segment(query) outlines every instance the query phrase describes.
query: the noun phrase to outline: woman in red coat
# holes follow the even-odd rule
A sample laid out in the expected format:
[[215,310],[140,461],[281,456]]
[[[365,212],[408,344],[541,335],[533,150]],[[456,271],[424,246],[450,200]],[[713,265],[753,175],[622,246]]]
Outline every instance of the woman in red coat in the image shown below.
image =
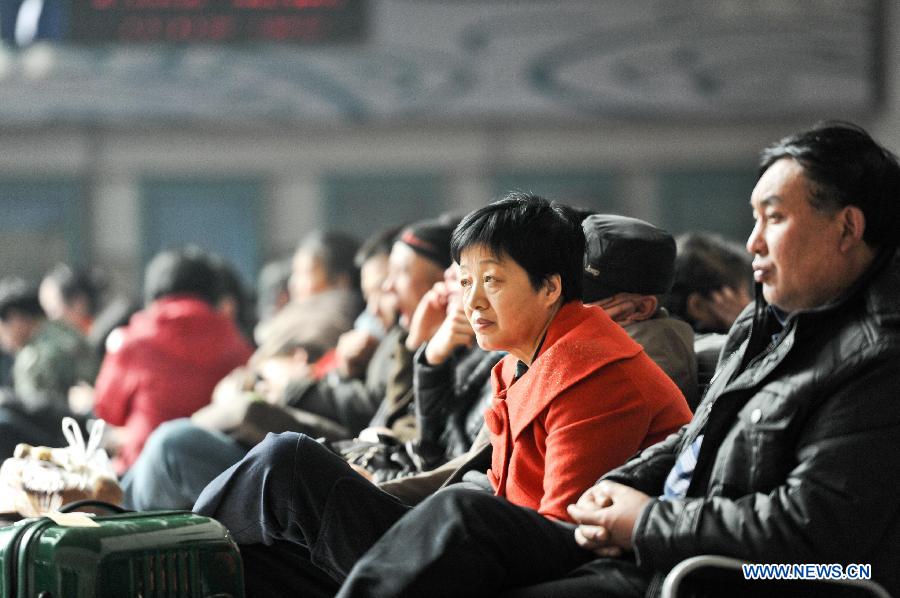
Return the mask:
[[[584,307],[580,302],[584,245],[583,231],[568,209],[536,197],[516,194],[467,215],[453,233],[453,257],[461,266],[464,310],[482,348],[510,353],[494,368],[495,396],[485,418],[491,439],[489,471],[480,453],[452,477],[457,481],[413,509],[372,484],[312,440],[297,434],[272,435],[205,489],[194,509],[219,520],[230,529],[241,548],[250,595],[275,595],[281,587],[311,596],[333,593],[349,572],[351,593],[360,590],[363,595],[441,595],[440,584],[446,580],[419,571],[415,579],[436,585],[403,593],[393,585],[421,566],[440,558],[453,541],[478,539],[469,532],[396,535],[409,522],[415,524],[428,503],[469,492],[496,503],[505,500],[527,508],[534,517],[571,521],[564,508],[608,470],[620,464],[640,448],[681,427],[691,415],[679,390],[633,341],[598,308]],[[484,530],[491,526],[479,520],[458,522],[448,515],[429,523]],[[373,567],[362,577],[355,575],[363,565]],[[369,556],[383,549],[391,553],[385,558]],[[290,564],[276,570],[269,566],[275,561]]]
[[[689,421],[691,414],[679,389],[629,336],[598,307],[586,307],[580,303],[584,245],[583,231],[568,233],[571,216],[567,209],[530,195],[514,194],[468,215],[455,230],[452,241],[453,259],[459,263],[465,311],[481,348],[509,353],[493,370],[494,396],[485,416],[491,444],[491,462],[486,478],[495,497],[463,485],[440,491],[406,514],[360,558],[338,592],[338,597],[380,596],[488,595],[484,588],[511,573],[493,566],[495,545],[533,542],[526,534],[488,542],[494,517],[504,499],[518,506],[525,519],[555,520],[569,526],[572,520],[566,508],[607,471],[623,463],[630,455],[674,432]],[[470,472],[463,480],[479,485]],[[479,587],[466,585],[475,577]]]
[[583,243],[571,248],[558,246],[538,248],[498,224],[487,206],[481,218],[467,218],[457,230],[454,247],[460,267],[465,311],[482,349],[510,352],[493,370],[494,398],[485,416],[493,450],[488,478],[495,494],[556,519],[570,520],[565,508],[576,501],[584,489],[639,450],[660,440],[689,421],[691,414],[678,388],[627,334],[599,308],[583,306],[580,300],[581,259],[572,259],[567,271],[560,272],[560,253],[568,250],[574,255],[583,255]]

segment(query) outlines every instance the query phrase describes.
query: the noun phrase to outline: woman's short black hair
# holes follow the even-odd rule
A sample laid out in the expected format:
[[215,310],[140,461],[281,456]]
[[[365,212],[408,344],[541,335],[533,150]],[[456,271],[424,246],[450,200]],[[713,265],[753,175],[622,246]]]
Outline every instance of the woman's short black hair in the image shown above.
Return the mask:
[[451,239],[451,253],[454,261],[459,263],[461,251],[471,246],[482,245],[498,257],[508,256],[520,265],[528,274],[532,286],[536,291],[553,274],[560,274],[563,303],[582,297],[582,276],[585,241],[579,218],[569,206],[549,201],[539,196],[520,192],[511,192],[502,199],[472,212],[465,216],[453,232]]
[[900,163],[895,155],[880,145],[860,126],[840,121],[827,121],[783,139],[762,151],[760,162],[760,176],[777,160],[787,157],[794,158],[803,168],[813,190],[809,199],[814,208],[824,211],[836,210],[851,205],[859,207],[865,215],[864,241],[875,247],[896,245],[900,223]]

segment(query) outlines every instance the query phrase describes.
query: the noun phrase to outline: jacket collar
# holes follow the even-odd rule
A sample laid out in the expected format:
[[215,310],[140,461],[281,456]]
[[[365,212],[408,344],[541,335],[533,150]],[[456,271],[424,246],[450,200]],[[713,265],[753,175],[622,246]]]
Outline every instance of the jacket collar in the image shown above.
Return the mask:
[[562,306],[549,326],[541,349],[525,375],[513,384],[517,360],[508,354],[494,369],[492,374],[496,392],[495,400],[505,400],[509,415],[512,437],[516,438],[556,397],[595,371],[612,362],[631,357],[643,351],[641,346],[632,340],[622,328],[611,320],[601,308],[584,306],[578,301],[572,301]]

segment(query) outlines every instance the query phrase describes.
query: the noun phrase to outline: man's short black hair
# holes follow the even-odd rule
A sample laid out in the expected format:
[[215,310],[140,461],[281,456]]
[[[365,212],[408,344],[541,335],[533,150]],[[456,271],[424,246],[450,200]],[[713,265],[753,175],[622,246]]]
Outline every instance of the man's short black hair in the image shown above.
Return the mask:
[[74,268],[64,263],[60,263],[46,274],[44,278],[51,281],[58,287],[65,305],[70,305],[79,298],[84,298],[90,315],[96,315],[103,301],[103,296],[107,286],[107,281],[103,272],[98,269]]
[[859,207],[865,216],[864,240],[873,247],[895,246],[900,228],[900,164],[894,154],[880,145],[861,127],[847,122],[829,121],[818,124],[812,128],[787,137],[762,151],[760,162],[760,176],[777,160],[787,157],[794,158],[803,168],[813,190],[809,199],[814,208],[824,211],[836,210],[851,205]]
[[144,297],[146,305],[165,296],[184,295],[191,295],[201,299],[212,305],[218,301],[221,292],[219,276],[207,253],[194,245],[183,248],[164,251],[156,255],[147,266],[144,281]]
[[345,276],[351,285],[357,284],[359,279],[359,271],[355,263],[355,255],[359,248],[359,242],[353,237],[345,233],[332,231],[328,232],[314,231],[303,238],[298,247],[298,251],[308,252],[320,262],[330,282],[335,282],[341,275]]
[[6,321],[13,312],[33,318],[44,318],[45,314],[38,299],[38,289],[21,278],[17,277],[7,277],[0,280],[0,321]]
[[459,263],[461,251],[471,246],[482,245],[496,256],[509,256],[527,272],[532,286],[537,291],[551,275],[560,274],[563,303],[582,297],[582,273],[585,242],[579,218],[571,208],[535,195],[512,191],[504,198],[468,214],[454,230],[451,240],[451,253],[454,261]]
[[354,262],[357,269],[361,269],[364,263],[370,259],[377,256],[389,256],[393,245],[399,234],[405,226],[404,224],[375,232],[362,243],[355,255]]

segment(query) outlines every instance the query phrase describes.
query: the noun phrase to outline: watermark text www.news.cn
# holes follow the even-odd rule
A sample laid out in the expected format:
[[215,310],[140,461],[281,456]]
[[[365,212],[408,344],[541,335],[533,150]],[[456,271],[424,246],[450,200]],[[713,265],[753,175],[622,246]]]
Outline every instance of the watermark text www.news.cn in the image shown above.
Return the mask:
[[742,564],[742,570],[744,578],[750,580],[867,580],[871,579],[871,564],[849,564],[845,565],[835,564],[806,563],[804,564]]

